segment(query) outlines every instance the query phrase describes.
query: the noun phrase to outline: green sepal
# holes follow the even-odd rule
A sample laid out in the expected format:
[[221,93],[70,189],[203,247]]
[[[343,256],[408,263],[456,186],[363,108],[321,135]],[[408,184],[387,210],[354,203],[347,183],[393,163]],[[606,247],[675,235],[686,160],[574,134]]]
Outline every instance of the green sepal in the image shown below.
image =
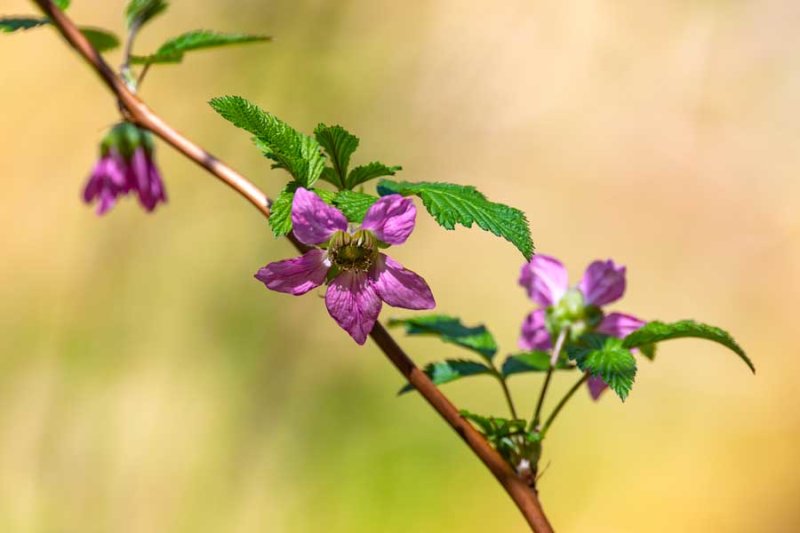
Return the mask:
[[438,224],[446,229],[453,230],[457,223],[468,228],[475,224],[482,229],[513,243],[528,261],[532,257],[534,248],[527,219],[522,211],[502,204],[489,201],[485,196],[473,187],[439,182],[396,182],[382,179],[378,186],[378,193],[382,196],[390,194],[415,195],[421,198],[425,207]]
[[649,344],[654,344],[662,341],[679,338],[698,338],[712,341],[727,347],[739,356],[755,374],[755,368],[752,362],[741,347],[728,332],[716,327],[690,320],[683,320],[673,323],[667,323],[656,321],[650,322],[628,335],[623,342],[623,346],[627,348],[642,348]]
[[463,347],[475,352],[490,363],[497,351],[497,345],[494,338],[484,325],[469,327],[462,324],[459,318],[443,315],[433,314],[431,315],[424,315],[406,319],[389,319],[388,326],[405,326],[407,335],[426,335],[438,337],[442,341]]
[[[427,364],[423,371],[431,380],[436,385],[440,385],[452,382],[465,377],[480,375],[489,375],[493,374],[493,370],[485,365],[474,361],[464,360],[449,359],[444,361]],[[407,384],[398,391],[398,396],[414,390],[414,388],[411,384]]]

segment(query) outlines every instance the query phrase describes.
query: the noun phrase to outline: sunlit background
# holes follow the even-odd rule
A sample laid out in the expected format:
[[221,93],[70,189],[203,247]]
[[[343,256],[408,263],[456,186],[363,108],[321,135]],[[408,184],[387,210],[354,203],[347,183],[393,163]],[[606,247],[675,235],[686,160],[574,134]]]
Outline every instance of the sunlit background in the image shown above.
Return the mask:
[[[591,259],[611,257],[629,266],[628,296],[614,307],[650,319],[696,318],[730,329],[756,362],[757,376],[721,346],[689,340],[665,343],[655,363],[642,362],[633,392],[624,406],[610,394],[594,405],[582,391],[555,426],[544,453],[541,498],[557,530],[569,532],[791,532],[800,529],[798,302],[800,298],[800,179],[800,4],[792,1],[434,1],[424,2],[288,0],[223,2],[174,0],[172,10],[141,36],[139,51],[148,53],[168,37],[196,28],[269,33],[273,44],[191,54],[182,66],[153,68],[142,94],[155,111],[274,195],[286,180],[250,144],[247,136],[218,118],[205,102],[215,95],[241,94],[309,133],[318,122],[340,123],[363,138],[356,160],[403,164],[402,179],[464,182],[528,212],[538,250],[564,258],[575,281]],[[78,197],[105,128],[117,119],[115,103],[88,69],[51,29],[0,37],[0,532],[440,532],[525,531],[524,522],[495,481],[420,398],[394,396],[403,381],[372,343],[360,348],[330,320],[319,297],[272,294],[251,277],[260,265],[294,254],[286,240],[275,241],[257,210],[162,144],[158,148],[171,202],[150,216],[126,200],[101,220]],[[468,323],[486,321],[507,353],[514,350],[521,319],[532,306],[515,282],[522,258],[512,246],[476,229],[446,232],[421,215],[415,235],[393,255],[428,279],[442,312],[461,315]],[[505,412],[496,383],[478,378],[444,389],[457,405],[480,413]],[[75,0],[70,13],[78,22],[121,30],[123,1]],[[400,339],[419,364],[458,353],[431,340]],[[529,411],[542,377],[520,375],[511,384]],[[29,1],[0,0],[0,14],[33,13]],[[571,375],[555,384],[558,393],[574,381]],[[386,307],[383,318],[408,314]]]

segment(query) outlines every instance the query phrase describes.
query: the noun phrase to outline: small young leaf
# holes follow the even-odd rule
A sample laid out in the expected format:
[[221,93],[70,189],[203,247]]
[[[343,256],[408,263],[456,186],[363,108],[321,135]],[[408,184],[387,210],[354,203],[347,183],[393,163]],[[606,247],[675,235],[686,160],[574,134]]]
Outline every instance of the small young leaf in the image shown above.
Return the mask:
[[112,33],[105,30],[94,28],[80,28],[81,32],[98,52],[103,52],[111,50],[118,47],[120,45],[120,41],[118,37]]
[[64,11],[70,6],[71,2],[71,0],[54,0],[54,2],[53,2],[57,7],[63,11]]
[[0,32],[5,33],[10,33],[22,30],[27,30],[49,24],[49,20],[45,18],[25,17],[15,17],[6,17],[0,18]]
[[430,335],[438,337],[443,341],[454,344],[472,350],[488,361],[492,360],[497,351],[497,345],[494,338],[484,325],[472,327],[464,326],[458,318],[435,314],[419,316],[407,319],[389,319],[389,326],[405,325],[407,335]]
[[[525,352],[513,355],[509,355],[502,365],[502,376],[507,377],[515,374],[531,372],[546,372],[550,364],[550,354],[543,351],[533,351],[531,352]],[[555,368],[557,369],[572,370],[574,366],[563,360],[559,360]]]
[[378,191],[381,196],[394,193],[419,196],[427,210],[442,227],[451,231],[457,223],[469,228],[474,222],[481,228],[505,239],[518,248],[526,259],[530,260],[534,248],[527,219],[521,211],[503,204],[491,202],[473,187],[446,183],[430,182],[411,183],[382,180],[378,186]]
[[328,155],[332,163],[332,167],[338,179],[337,185],[342,189],[346,181],[350,159],[352,155],[356,150],[359,144],[359,139],[340,126],[327,126],[323,124],[319,124],[314,132],[316,140],[322,147]]
[[583,336],[579,342],[567,346],[567,351],[569,358],[574,360],[580,369],[593,375],[601,377],[606,384],[624,401],[631,390],[636,373],[636,360],[628,349],[624,348],[621,339],[595,334],[588,334]]
[[714,341],[727,347],[737,354],[755,374],[755,367],[744,351],[732,337],[729,333],[719,328],[690,320],[683,320],[676,323],[650,322],[626,337],[623,345],[627,348],[641,348],[648,344],[653,344],[661,341],[679,338],[699,338]]
[[339,208],[349,221],[354,223],[358,223],[362,222],[368,210],[379,198],[368,194],[347,190],[342,190],[337,193],[333,202],[335,206]]
[[235,96],[214,97],[209,104],[224,118],[234,125],[255,135],[254,141],[267,157],[276,162],[272,167],[286,169],[300,185],[310,189],[320,176],[324,168],[324,158],[316,140],[297,131],[279,119],[243,98]]
[[372,162],[366,165],[356,167],[349,173],[345,182],[345,188],[351,189],[361,184],[376,178],[387,176],[392,176],[403,168],[400,166],[388,166],[378,162]]
[[[492,370],[486,366],[478,362],[463,360],[445,360],[445,361],[428,364],[423,370],[435,385],[439,385],[451,382],[464,377],[486,374],[491,374]],[[401,395],[414,390],[413,385],[407,384],[397,393]]]
[[126,18],[129,29],[135,26],[140,27],[147,23],[157,16],[163,13],[168,8],[168,2],[165,0],[130,0],[126,10]]
[[183,59],[184,54],[189,51],[230,45],[270,41],[271,37],[258,35],[238,34],[227,34],[214,32],[206,30],[194,30],[171,39],[162,44],[155,53],[145,56],[133,56],[130,61],[135,64],[153,64],[180,63]]

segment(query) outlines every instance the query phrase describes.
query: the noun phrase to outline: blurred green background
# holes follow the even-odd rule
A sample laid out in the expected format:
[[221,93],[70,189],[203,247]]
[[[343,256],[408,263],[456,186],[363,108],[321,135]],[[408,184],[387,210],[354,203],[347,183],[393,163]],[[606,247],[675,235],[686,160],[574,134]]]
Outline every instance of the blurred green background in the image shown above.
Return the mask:
[[[615,307],[648,319],[698,318],[733,331],[759,367],[754,378],[733,354],[711,343],[678,340],[664,346],[655,364],[642,363],[633,392],[624,405],[608,394],[596,405],[581,393],[555,427],[545,451],[541,499],[558,530],[574,532],[788,532],[800,529],[798,358],[796,337],[800,263],[799,179],[800,101],[800,5],[789,0],[693,1],[351,1],[294,0],[218,2],[174,0],[172,10],[141,36],[139,51],[150,51],[166,38],[197,27],[273,34],[273,44],[191,54],[181,67],[154,68],[142,92],[155,111],[274,195],[284,181],[250,145],[247,136],[224,123],[205,104],[212,95],[241,94],[309,133],[319,121],[342,124],[363,138],[357,161],[377,159],[406,167],[399,177],[475,184],[489,196],[527,211],[539,251],[563,257],[576,281],[590,259],[611,257],[629,266],[629,295]],[[0,37],[0,180],[0,532],[178,532],[525,531],[521,517],[492,478],[418,396],[395,397],[403,381],[372,344],[360,349],[329,319],[318,297],[296,298],[268,292],[251,277],[258,267],[294,253],[286,241],[274,241],[262,217],[239,197],[164,146],[158,150],[171,202],[149,217],[128,200],[100,220],[78,198],[104,129],[116,120],[115,104],[91,72],[51,29]],[[515,281],[522,257],[508,243],[476,230],[445,232],[421,215],[416,233],[392,255],[429,279],[442,312],[462,315],[467,322],[487,321],[506,351],[514,350],[520,321],[531,306]],[[457,405],[481,413],[504,412],[496,384],[478,379],[445,388]],[[121,29],[122,1],[76,0],[70,14],[82,23]],[[401,339],[418,363],[457,353],[430,340]],[[540,377],[516,377],[512,384],[521,401],[532,404]],[[33,12],[24,0],[0,0],[0,14]],[[405,315],[387,307],[382,317]],[[565,391],[573,376],[555,384]]]

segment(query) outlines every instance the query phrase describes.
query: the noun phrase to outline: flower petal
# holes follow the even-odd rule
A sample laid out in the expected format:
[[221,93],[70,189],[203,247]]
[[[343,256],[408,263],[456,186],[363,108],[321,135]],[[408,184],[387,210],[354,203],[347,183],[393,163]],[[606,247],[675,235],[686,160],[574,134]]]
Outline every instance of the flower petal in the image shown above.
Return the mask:
[[606,334],[614,337],[623,338],[645,325],[647,323],[633,316],[621,313],[614,312],[605,316],[596,329],[597,332]]
[[340,326],[347,331],[358,344],[364,344],[369,333],[373,327],[382,307],[382,302],[369,281],[367,273],[346,271],[338,275],[328,286],[325,299],[328,312]]
[[374,233],[381,241],[395,245],[404,243],[412,232],[415,225],[416,209],[412,199],[393,194],[382,197],[371,206],[367,212],[361,227]]
[[612,260],[602,261],[597,260],[593,262],[588,266],[584,275],[579,285],[588,305],[602,306],[617,300],[623,295],[626,285],[625,270],[627,269],[623,266],[617,266]]
[[326,257],[324,250],[314,249],[297,258],[271,263],[260,269],[254,277],[266,285],[268,289],[295,295],[301,295],[323,284],[331,264]]
[[568,277],[566,269],[561,262],[552,257],[544,255],[535,255],[531,261],[522,267],[518,283],[526,289],[530,298],[541,306],[549,306],[558,302],[568,289]]
[[550,333],[546,327],[546,313],[542,308],[529,314],[523,323],[521,334],[518,344],[521,349],[526,350],[549,350],[552,346],[552,342]]
[[601,395],[609,386],[599,377],[595,376],[590,376],[587,381],[587,386],[589,390],[590,395],[593,400],[597,401]]
[[336,208],[327,204],[316,194],[306,189],[301,187],[295,193],[292,205],[291,216],[294,234],[303,243],[309,245],[319,244],[326,241],[337,230],[343,231],[347,229],[347,221],[343,214]]
[[424,279],[415,273],[404,268],[401,264],[384,254],[380,254],[370,272],[370,280],[374,289],[382,300],[392,306],[418,310],[425,309],[431,309],[435,307],[435,301],[431,291]]

